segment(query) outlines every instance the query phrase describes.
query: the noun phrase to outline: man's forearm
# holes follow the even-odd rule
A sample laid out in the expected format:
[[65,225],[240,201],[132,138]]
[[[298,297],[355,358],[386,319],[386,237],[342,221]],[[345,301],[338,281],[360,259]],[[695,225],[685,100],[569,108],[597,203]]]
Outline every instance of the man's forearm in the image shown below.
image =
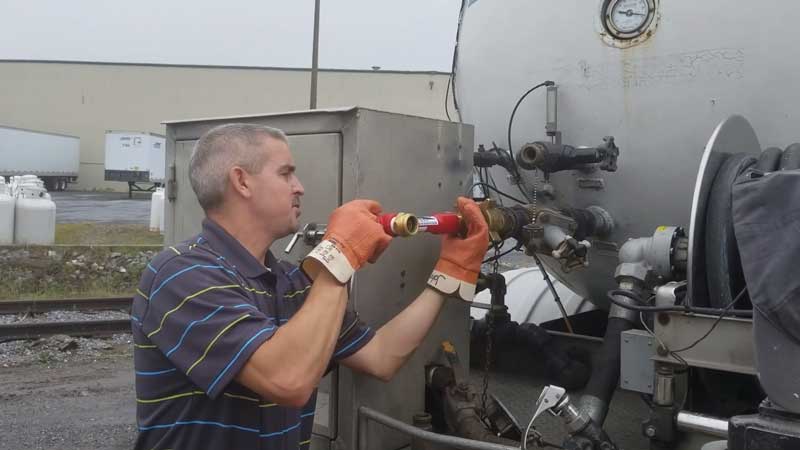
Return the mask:
[[446,298],[441,293],[427,287],[411,304],[377,331],[376,337],[379,341],[380,357],[380,367],[378,371],[382,374],[382,378],[391,378],[408,359],[422,342],[435,322]]
[[285,403],[294,403],[294,398],[299,398],[298,402],[317,385],[328,365],[337,341],[347,301],[346,287],[337,282],[328,272],[323,270],[316,279],[302,308],[266,342],[256,351],[240,374],[240,381],[252,389],[254,384],[261,389],[253,389],[281,403],[283,393],[288,393]]

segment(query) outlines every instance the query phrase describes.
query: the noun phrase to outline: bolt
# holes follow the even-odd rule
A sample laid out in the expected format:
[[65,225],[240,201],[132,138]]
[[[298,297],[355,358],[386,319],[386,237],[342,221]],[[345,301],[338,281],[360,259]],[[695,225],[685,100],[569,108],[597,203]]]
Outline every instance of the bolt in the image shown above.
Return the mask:
[[664,357],[668,355],[669,354],[666,348],[661,345],[660,344],[657,348],[657,351],[658,355]]
[[657,431],[655,427],[651,425],[645,428],[645,434],[647,437],[652,438],[655,436]]
[[668,325],[670,321],[670,318],[668,314],[664,313],[660,313],[657,315],[658,321],[659,323],[664,326]]

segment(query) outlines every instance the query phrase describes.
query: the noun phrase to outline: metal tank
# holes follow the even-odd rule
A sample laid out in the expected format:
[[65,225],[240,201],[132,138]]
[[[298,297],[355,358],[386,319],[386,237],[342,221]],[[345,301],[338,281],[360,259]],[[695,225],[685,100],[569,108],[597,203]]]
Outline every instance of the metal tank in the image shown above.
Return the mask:
[[[582,208],[598,204],[613,216],[615,228],[607,238],[592,241],[588,266],[566,273],[551,259],[543,258],[549,269],[574,291],[604,304],[606,292],[613,287],[618,248],[629,238],[651,235],[660,224],[689,227],[693,193],[705,144],[717,124],[734,113],[746,116],[761,139],[762,148],[777,146],[782,148],[798,139],[795,123],[800,115],[800,90],[794,89],[793,77],[800,65],[795,52],[797,32],[789,25],[800,21],[800,3],[774,0],[750,4],[720,0],[693,1],[689,0],[466,0],[463,7],[454,66],[454,92],[462,121],[475,125],[475,144],[507,146],[507,132],[512,109],[524,91],[545,80],[555,81],[557,92],[557,123],[550,122],[550,131],[559,131],[563,144],[596,146],[604,136],[614,136],[620,151],[617,172],[567,171],[551,174],[552,199],[542,194],[543,180],[529,171],[522,174],[529,189],[536,180],[539,186],[538,204]],[[546,134],[546,87],[530,94],[521,104],[512,125],[512,149],[516,152],[526,142],[552,140]],[[509,185],[501,168],[494,168],[494,176],[502,190],[520,196],[515,187]]]
[[0,175],[0,245],[8,245],[13,244],[15,212],[15,198],[11,196],[9,187],[5,182],[5,178]]

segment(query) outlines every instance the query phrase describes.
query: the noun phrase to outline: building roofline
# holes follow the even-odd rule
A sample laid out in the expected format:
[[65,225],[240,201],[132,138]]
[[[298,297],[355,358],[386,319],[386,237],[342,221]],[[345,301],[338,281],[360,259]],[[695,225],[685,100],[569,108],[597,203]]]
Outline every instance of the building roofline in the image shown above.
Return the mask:
[[[129,66],[163,68],[211,69],[267,70],[278,71],[310,72],[311,68],[285,67],[263,66],[212,65],[184,64],[148,63],[118,62],[94,61],[64,60],[52,60],[0,59],[0,63],[25,63],[48,64],[91,65],[110,66]],[[405,74],[428,75],[449,75],[449,72],[433,71],[418,71],[384,70],[344,69],[334,69],[320,68],[319,72],[340,73],[359,73],[382,74]]]

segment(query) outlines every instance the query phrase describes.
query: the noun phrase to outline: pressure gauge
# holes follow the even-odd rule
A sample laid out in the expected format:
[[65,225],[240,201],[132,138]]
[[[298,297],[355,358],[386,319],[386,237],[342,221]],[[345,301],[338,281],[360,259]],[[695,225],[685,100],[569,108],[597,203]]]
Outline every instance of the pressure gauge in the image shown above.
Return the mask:
[[645,32],[652,21],[655,14],[655,0],[605,0],[602,11],[604,25],[609,34],[618,39],[632,39],[641,35]]

